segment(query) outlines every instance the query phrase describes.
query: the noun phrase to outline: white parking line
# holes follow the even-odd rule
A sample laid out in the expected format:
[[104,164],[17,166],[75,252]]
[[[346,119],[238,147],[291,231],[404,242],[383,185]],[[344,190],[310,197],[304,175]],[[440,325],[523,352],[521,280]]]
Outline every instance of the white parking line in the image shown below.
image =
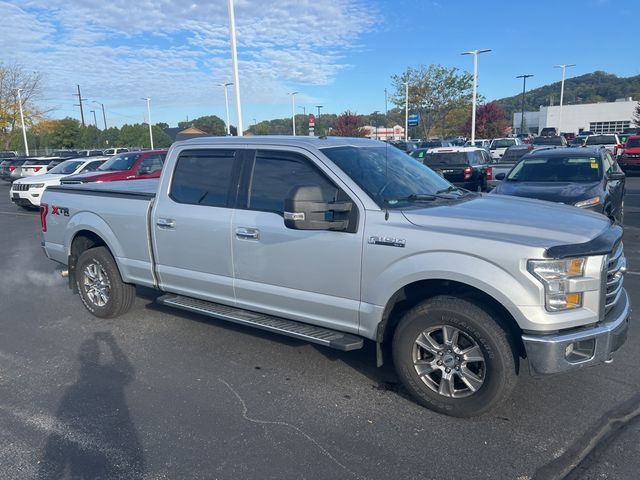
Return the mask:
[[30,214],[14,212],[8,212],[0,211],[0,214],[11,215],[20,216],[24,216],[33,217],[36,215],[34,214]]
[[635,275],[640,275],[640,272],[637,272],[627,271],[626,274]]

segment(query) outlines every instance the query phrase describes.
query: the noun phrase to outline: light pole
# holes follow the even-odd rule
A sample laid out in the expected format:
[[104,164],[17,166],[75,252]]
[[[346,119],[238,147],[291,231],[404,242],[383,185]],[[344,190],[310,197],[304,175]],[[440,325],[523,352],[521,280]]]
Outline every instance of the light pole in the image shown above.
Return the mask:
[[148,115],[147,119],[148,119],[149,132],[150,138],[151,150],[154,150],[154,146],[152,128],[151,121],[150,106],[150,102],[151,98],[150,97],[146,97],[141,99],[146,100],[147,104]]
[[93,101],[93,103],[95,103],[99,105],[101,105],[102,112],[104,125],[104,130],[107,130],[107,125],[105,111],[104,104],[96,101]]
[[409,84],[408,80],[405,82],[403,82],[405,86],[405,143],[408,139],[408,100]]
[[295,95],[299,93],[300,92],[295,91],[293,92],[289,92],[288,95],[290,95],[292,100],[292,126],[293,136],[296,136],[295,115]]
[[560,99],[559,117],[558,122],[558,135],[561,135],[561,124],[562,120],[563,102],[564,86],[565,80],[566,68],[575,66],[575,64],[561,64],[559,65],[555,65],[554,68],[561,68],[562,70],[561,92]]
[[229,82],[225,83],[221,83],[217,86],[222,86],[224,89],[225,104],[226,118],[226,130],[227,136],[231,136],[230,129],[229,109],[228,100],[228,96],[227,87],[233,85],[233,82]]
[[22,129],[26,156],[29,156],[29,151],[24,120],[23,109],[23,107],[21,97],[21,93],[22,89],[17,89],[18,98],[20,115],[21,119]]
[[482,49],[480,50],[474,50],[461,53],[461,55],[473,55],[474,59],[473,85],[472,98],[472,117],[471,138],[471,142],[473,146],[475,139],[476,110],[477,86],[477,58],[479,54],[489,52],[492,50],[490,49]]
[[318,115],[315,123],[317,131],[318,131],[318,135],[320,135],[320,112],[323,107],[322,105],[316,105],[317,111],[318,111]]
[[298,106],[298,108],[303,110],[303,114],[306,118],[306,107],[304,106]]
[[232,58],[233,78],[235,91],[237,122],[237,136],[243,136],[243,127],[241,107],[241,103],[239,81],[238,67],[237,50],[236,40],[234,7],[233,0],[228,0],[228,10],[231,48]]
[[522,78],[523,80],[523,89],[522,93],[521,110],[521,117],[520,134],[524,133],[524,117],[525,97],[526,83],[526,79],[535,76],[532,74],[523,74],[516,77],[517,78]]
[[94,119],[94,124],[96,128],[97,129],[98,129],[97,125],[97,121],[96,112],[95,110],[90,110],[90,113],[93,113]]

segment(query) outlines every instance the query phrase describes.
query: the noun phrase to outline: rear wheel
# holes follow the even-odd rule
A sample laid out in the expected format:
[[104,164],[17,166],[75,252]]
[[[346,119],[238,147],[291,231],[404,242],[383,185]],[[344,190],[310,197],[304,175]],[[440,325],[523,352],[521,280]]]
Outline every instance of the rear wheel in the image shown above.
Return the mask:
[[89,311],[94,315],[101,318],[112,318],[125,313],[130,309],[135,298],[135,287],[122,281],[117,265],[107,248],[103,247],[96,247],[85,251],[80,255],[76,267],[76,282],[82,302]]
[[422,302],[405,314],[394,335],[393,342],[393,355],[396,371],[405,386],[421,404],[435,411],[456,417],[467,417],[482,414],[497,405],[509,395],[516,383],[517,359],[506,332],[498,324],[487,310],[472,302],[457,297],[439,296]]

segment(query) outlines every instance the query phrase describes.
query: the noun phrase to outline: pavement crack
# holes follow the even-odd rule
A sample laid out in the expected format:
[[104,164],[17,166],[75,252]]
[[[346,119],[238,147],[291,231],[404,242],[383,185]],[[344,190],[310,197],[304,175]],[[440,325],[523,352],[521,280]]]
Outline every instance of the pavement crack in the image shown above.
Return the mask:
[[350,469],[333,456],[330,452],[311,436],[299,428],[289,423],[282,421],[276,421],[262,420],[250,417],[248,414],[248,409],[246,403],[236,390],[228,383],[222,379],[217,379],[222,383],[230,390],[240,403],[242,407],[242,415],[245,420],[262,426],[271,425],[286,427],[295,431],[301,435],[318,448],[320,452],[341,468],[356,478],[365,478]]
[[567,479],[581,467],[587,465],[590,459],[600,451],[607,448],[612,441],[622,432],[623,428],[633,422],[635,418],[640,418],[640,394],[637,394],[607,412],[588,430],[560,456],[537,470],[532,480],[558,480]]

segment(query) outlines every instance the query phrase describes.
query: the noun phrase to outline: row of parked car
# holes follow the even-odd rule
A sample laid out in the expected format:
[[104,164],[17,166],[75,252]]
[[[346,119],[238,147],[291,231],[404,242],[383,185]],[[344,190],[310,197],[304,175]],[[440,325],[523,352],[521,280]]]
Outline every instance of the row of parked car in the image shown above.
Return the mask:
[[575,147],[539,146],[532,144],[514,143],[496,158],[487,149],[479,147],[450,147],[426,149],[417,149],[411,152],[411,156],[427,165],[456,186],[470,190],[533,198],[573,205],[605,214],[613,220],[622,223],[624,214],[625,169],[640,168],[640,136],[630,136],[622,149],[612,152],[608,145],[600,144],[596,137],[595,146]]
[[159,177],[166,156],[167,150],[156,150],[152,151],[128,151],[110,156],[103,154],[99,156],[82,156],[71,158],[55,160],[51,158],[6,160],[0,163],[0,178],[13,182],[9,193],[11,201],[24,208],[38,208],[43,193],[46,188],[54,185],[155,178]]

